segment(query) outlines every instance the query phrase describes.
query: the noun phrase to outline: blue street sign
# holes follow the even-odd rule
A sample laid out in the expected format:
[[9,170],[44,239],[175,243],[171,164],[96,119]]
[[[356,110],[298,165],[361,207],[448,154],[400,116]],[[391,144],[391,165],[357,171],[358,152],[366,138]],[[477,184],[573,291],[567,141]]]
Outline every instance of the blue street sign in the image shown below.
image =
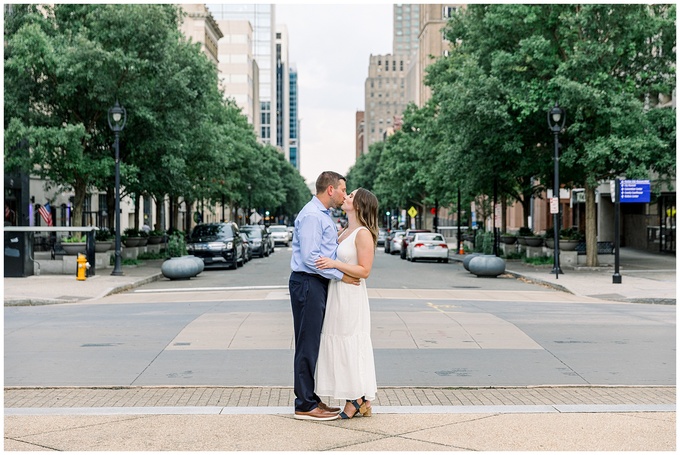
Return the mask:
[[650,199],[651,187],[650,180],[620,180],[620,203],[649,203]]

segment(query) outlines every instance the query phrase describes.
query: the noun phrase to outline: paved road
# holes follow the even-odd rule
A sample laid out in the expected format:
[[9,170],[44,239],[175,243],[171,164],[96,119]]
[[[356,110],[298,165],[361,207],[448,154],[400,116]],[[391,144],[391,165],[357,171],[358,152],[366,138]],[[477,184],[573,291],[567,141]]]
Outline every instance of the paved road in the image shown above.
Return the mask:
[[[675,385],[675,307],[606,302],[567,294],[509,278],[486,280],[470,277],[459,264],[409,263],[391,255],[377,254],[374,272],[370,279],[373,333],[378,381],[382,386],[445,386],[606,385]],[[155,385],[290,386],[292,382],[292,323],[286,286],[290,251],[279,248],[276,254],[236,270],[209,270],[188,282],[154,282],[132,291],[92,302],[35,307],[5,307],[5,386],[150,386]]]

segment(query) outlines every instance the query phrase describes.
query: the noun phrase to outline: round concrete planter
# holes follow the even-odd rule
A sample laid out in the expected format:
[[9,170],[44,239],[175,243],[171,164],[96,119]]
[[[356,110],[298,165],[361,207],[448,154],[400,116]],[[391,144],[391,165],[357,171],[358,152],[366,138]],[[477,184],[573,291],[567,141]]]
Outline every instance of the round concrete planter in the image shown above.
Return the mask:
[[194,260],[198,259],[202,262],[199,257],[194,259],[195,256],[183,256],[179,257],[171,258],[163,262],[161,266],[161,273],[167,278],[171,280],[176,280],[189,279],[200,273],[198,261]]
[[[559,244],[560,251],[574,251],[578,247],[579,241],[574,240],[560,239]],[[546,239],[545,241],[546,247],[551,248],[549,249],[554,249],[554,239]]]
[[140,245],[140,243],[141,237],[127,237],[123,242],[126,247],[136,247]]
[[480,254],[482,253],[474,253],[466,255],[466,256],[463,261],[464,268],[468,271],[470,271],[469,266],[470,261],[474,258],[482,255]]
[[524,236],[519,239],[523,239],[526,246],[530,246],[535,247],[542,246],[543,242],[544,239],[542,237],[530,236]]
[[149,236],[148,239],[148,244],[151,245],[159,244],[163,242],[163,236]]
[[80,253],[86,254],[86,242],[78,242],[76,243],[61,243],[62,247],[66,254],[71,256]]
[[517,241],[517,237],[515,236],[505,235],[501,235],[500,237],[500,241],[505,244],[510,245],[512,245],[516,243]]
[[196,262],[197,266],[197,270],[196,275],[200,274],[204,269],[205,265],[203,259],[195,256],[189,256]]
[[505,261],[502,259],[493,255],[481,255],[471,259],[469,266],[469,271],[479,277],[496,277],[505,272]]
[[113,241],[96,241],[95,244],[95,252],[96,252],[100,253],[105,252],[112,248],[114,243]]
[[572,251],[576,250],[577,246],[578,246],[579,242],[578,240],[568,240],[564,239],[566,240],[559,240],[559,247],[561,251]]

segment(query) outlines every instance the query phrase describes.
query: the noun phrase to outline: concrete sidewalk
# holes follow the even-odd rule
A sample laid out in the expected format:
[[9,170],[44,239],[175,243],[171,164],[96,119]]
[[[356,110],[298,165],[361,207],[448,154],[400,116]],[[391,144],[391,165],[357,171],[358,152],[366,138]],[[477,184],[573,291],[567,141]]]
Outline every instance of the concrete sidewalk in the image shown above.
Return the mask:
[[326,422],[296,421],[292,414],[292,388],[198,387],[63,388],[52,389],[8,388],[5,392],[5,450],[62,450],[67,451],[104,450],[174,450],[322,451],[329,450],[411,451],[506,450],[605,450],[609,451],[640,450],[651,451],[676,450],[675,387],[560,387],[484,388],[380,388],[372,416]]
[[[529,282],[553,288],[579,296],[625,302],[676,304],[676,258],[672,255],[665,255],[621,248],[620,263],[621,284],[612,284],[613,266],[603,266],[593,269],[584,267],[574,268],[563,267],[564,273],[557,278],[551,272],[552,266],[534,266],[515,260],[506,262],[506,273]],[[45,275],[4,279],[4,305],[34,305],[64,303],[91,300],[126,291],[150,282],[163,279],[160,270],[161,261],[144,261],[140,266],[124,267],[124,276],[110,276],[110,269],[105,269],[99,274],[84,281],[76,281],[75,276],[65,275]],[[462,262],[465,256],[456,254],[451,251],[450,260]],[[492,278],[479,278],[481,283]]]

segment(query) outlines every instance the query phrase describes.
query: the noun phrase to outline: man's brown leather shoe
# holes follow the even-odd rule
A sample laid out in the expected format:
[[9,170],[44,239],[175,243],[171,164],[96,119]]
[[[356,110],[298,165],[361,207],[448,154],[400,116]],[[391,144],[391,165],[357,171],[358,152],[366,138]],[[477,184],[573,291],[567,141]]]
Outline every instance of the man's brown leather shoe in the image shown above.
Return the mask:
[[295,419],[304,420],[312,420],[323,421],[334,420],[339,418],[339,414],[334,413],[323,410],[319,407],[318,407],[309,412],[295,411]]
[[324,403],[323,402],[319,402],[318,405],[318,407],[327,412],[339,413],[341,409],[338,407],[330,407]]

